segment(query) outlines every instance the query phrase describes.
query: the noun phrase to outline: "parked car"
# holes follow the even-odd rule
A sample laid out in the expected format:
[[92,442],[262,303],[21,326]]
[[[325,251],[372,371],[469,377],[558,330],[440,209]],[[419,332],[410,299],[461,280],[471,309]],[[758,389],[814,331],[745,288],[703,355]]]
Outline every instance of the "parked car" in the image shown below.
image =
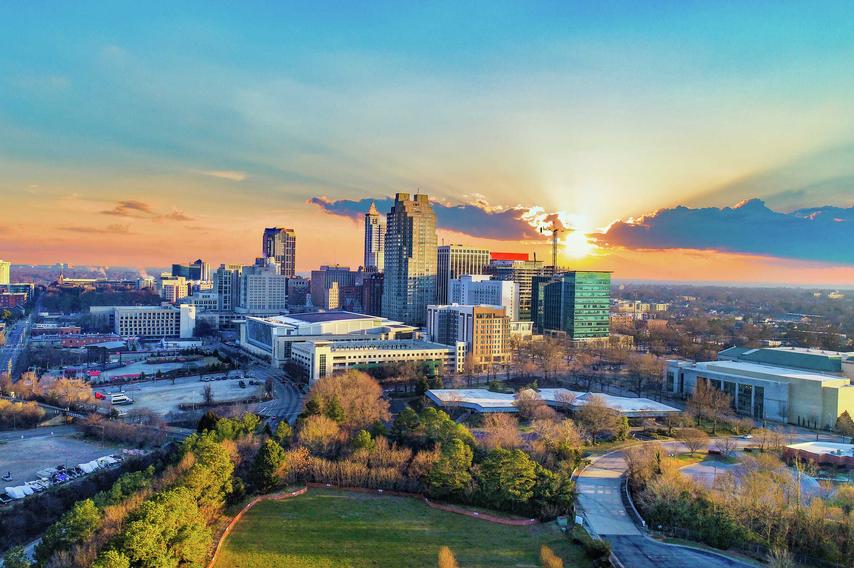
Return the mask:
[[126,405],[133,404],[133,399],[122,393],[115,393],[117,394],[112,394],[110,400],[111,404],[116,405]]
[[245,381],[241,380],[239,382],[239,387],[242,388],[246,388],[246,384]]

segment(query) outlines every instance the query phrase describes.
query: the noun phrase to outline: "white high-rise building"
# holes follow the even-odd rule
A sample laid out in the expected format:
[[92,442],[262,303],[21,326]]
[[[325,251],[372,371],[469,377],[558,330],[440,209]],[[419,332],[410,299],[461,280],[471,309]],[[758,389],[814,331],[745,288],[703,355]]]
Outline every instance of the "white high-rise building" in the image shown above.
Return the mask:
[[279,273],[279,267],[276,263],[265,266],[244,267],[240,276],[239,299],[239,305],[236,311],[240,313],[258,315],[273,315],[287,312],[287,277]]
[[10,284],[10,272],[11,262],[7,261],[0,260],[0,285]]
[[439,246],[437,250],[437,303],[445,304],[450,302],[449,295],[450,281],[464,275],[479,275],[484,273],[490,262],[490,250],[471,247],[459,244]]
[[366,271],[383,271],[384,267],[384,245],[386,228],[386,224],[382,217],[377,210],[374,202],[372,202],[368,211],[365,215],[364,258],[364,267]]
[[397,193],[393,207],[387,217],[384,259],[384,286],[382,300],[382,314],[387,318],[403,322],[409,325],[419,326],[425,324],[427,306],[435,302],[437,273],[437,251],[436,218],[427,194],[417,194],[411,198],[408,193]]
[[464,275],[459,278],[450,281],[448,300],[449,304],[478,305],[490,305],[503,307],[511,321],[517,321],[519,316],[519,295],[518,286],[515,282],[507,280],[492,280],[486,275]]

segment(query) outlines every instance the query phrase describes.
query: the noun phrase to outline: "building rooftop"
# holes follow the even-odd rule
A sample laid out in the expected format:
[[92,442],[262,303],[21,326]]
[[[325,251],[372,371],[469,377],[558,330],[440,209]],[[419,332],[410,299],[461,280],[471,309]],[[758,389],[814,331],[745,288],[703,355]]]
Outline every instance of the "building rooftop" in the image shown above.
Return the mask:
[[848,444],[820,441],[808,442],[787,445],[786,447],[791,449],[803,451],[819,455],[825,455],[823,454],[854,457],[854,444]]
[[393,340],[362,340],[340,341],[317,340],[308,342],[308,343],[329,345],[332,351],[364,350],[368,349],[373,350],[413,350],[436,349],[446,351],[454,348],[455,346],[420,340],[408,339],[397,339]]
[[824,382],[829,381],[839,381],[844,379],[844,377],[814,372],[787,367],[741,361],[712,361],[708,362],[699,362],[692,365],[694,368],[705,369],[712,371],[754,374],[767,375],[790,379],[818,381]]
[[326,312],[313,312],[290,315],[288,318],[308,323],[317,323],[335,321],[340,321],[358,319],[371,319],[377,317],[368,315],[345,311],[328,311]]
[[849,353],[806,348],[786,347],[745,348],[741,347],[732,347],[719,352],[719,358],[732,358],[741,361],[759,363],[826,373],[842,373],[842,362],[850,357],[854,360],[854,353]]
[[[540,398],[550,406],[575,408],[587,404],[592,397],[600,397],[608,407],[626,416],[655,416],[679,413],[679,409],[644,398],[620,397],[597,393],[585,393],[559,388],[544,389],[536,391]],[[436,403],[442,406],[458,406],[482,412],[503,412],[514,413],[518,411],[514,403],[515,394],[493,392],[483,389],[432,389],[427,392],[427,396]]]

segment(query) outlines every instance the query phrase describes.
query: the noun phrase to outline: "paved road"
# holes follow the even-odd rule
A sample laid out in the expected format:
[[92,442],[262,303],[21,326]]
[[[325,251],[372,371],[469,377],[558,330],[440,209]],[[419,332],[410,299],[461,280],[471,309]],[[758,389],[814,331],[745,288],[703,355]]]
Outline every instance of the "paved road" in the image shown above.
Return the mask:
[[18,358],[23,351],[26,345],[26,339],[28,334],[31,321],[31,317],[23,320],[19,320],[6,331],[6,344],[0,350],[0,372],[6,372],[14,368]]
[[302,396],[299,390],[282,372],[263,365],[255,365],[250,370],[251,375],[263,382],[269,378],[273,379],[273,399],[258,404],[254,410],[260,415],[271,418],[283,419],[293,424],[300,413],[302,408]]
[[[613,552],[626,568],[658,568],[737,567],[752,566],[743,562],[692,548],[665,544],[649,538],[636,526],[627,512],[621,496],[622,476],[626,473],[627,467],[622,450],[617,450],[593,459],[592,463],[578,475],[576,482],[576,489],[578,493],[578,503],[592,531],[611,543]],[[789,443],[811,441],[819,438],[835,440],[838,436],[817,434],[803,429],[798,429],[789,437]],[[688,451],[682,442],[674,441],[661,444],[675,452]],[[739,448],[751,445],[754,441],[739,439],[736,444]],[[708,447],[715,445],[713,439]]]

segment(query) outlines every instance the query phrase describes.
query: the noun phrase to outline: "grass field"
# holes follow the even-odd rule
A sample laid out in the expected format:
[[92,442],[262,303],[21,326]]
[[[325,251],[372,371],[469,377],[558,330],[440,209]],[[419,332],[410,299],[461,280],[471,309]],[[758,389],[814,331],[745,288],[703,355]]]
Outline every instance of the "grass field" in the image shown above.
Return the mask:
[[416,499],[316,489],[311,489],[307,494],[283,501],[265,501],[247,513],[226,541],[216,568],[250,568],[273,567],[304,568],[430,567],[435,566],[439,546],[446,545],[452,549],[461,567],[539,567],[539,547],[545,543],[564,559],[567,567],[590,567],[582,548],[571,543],[553,523],[528,527],[505,526],[432,509]]

